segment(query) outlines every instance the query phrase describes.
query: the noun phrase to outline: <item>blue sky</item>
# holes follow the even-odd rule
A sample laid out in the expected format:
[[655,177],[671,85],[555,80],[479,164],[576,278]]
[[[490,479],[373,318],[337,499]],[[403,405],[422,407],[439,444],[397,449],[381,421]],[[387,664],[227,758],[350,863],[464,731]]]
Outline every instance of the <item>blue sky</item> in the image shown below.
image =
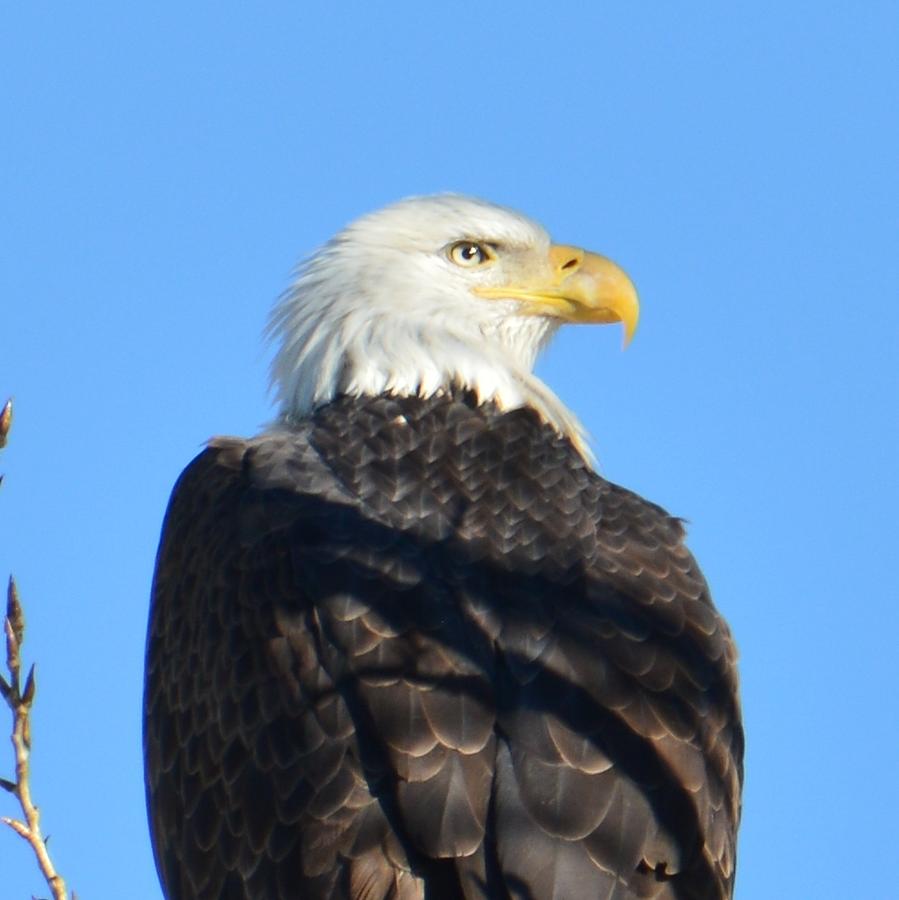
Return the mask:
[[[740,644],[748,755],[737,898],[886,898],[894,894],[897,722],[897,359],[899,355],[899,128],[897,124],[899,9],[895,3],[561,3],[547,4],[172,4],[19,4],[0,13],[0,335],[0,397],[14,395],[18,409],[11,444],[0,459],[0,575],[16,572],[28,617],[27,657],[39,661],[33,784],[59,867],[82,898],[159,896],[145,822],[140,743],[140,701],[147,598],[159,526],[172,483],[206,438],[217,433],[253,434],[271,414],[261,329],[295,262],[354,216],[402,196],[452,189],[515,206],[545,223],[557,239],[603,252],[626,266],[640,289],[644,314],[638,338],[622,355],[618,329],[564,329],[538,368],[592,432],[603,473],[690,520],[690,540]],[[19,838],[0,831],[3,896],[42,894],[36,867]],[[0,775],[12,769],[1,743]]]

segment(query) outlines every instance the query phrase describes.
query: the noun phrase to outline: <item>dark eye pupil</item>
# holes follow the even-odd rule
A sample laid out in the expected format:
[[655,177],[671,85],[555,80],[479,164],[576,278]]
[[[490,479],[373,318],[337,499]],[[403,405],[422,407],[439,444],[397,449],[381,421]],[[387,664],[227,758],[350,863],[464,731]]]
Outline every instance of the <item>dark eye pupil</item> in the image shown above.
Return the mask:
[[481,244],[474,242],[461,241],[452,245],[449,251],[449,255],[451,259],[459,264],[464,265],[478,266],[487,261],[490,257]]

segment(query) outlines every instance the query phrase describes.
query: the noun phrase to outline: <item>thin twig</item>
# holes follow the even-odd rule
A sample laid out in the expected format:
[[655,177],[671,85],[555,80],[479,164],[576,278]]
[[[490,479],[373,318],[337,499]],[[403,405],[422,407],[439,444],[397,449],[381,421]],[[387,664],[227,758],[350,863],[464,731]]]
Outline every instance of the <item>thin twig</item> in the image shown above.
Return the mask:
[[[25,634],[25,622],[14,579],[10,577],[8,584],[6,614],[4,618],[4,630],[6,642],[6,665],[9,675],[9,682],[0,674],[0,691],[13,716],[12,741],[15,759],[15,780],[0,779],[0,787],[17,798],[22,812],[22,819],[0,816],[0,820],[31,845],[42,873],[53,895],[54,900],[68,900],[65,881],[57,872],[49,855],[46,839],[42,837],[40,829],[40,813],[31,796],[30,779],[31,726],[30,715],[36,688],[34,665],[29,670],[23,686],[21,679],[21,649]],[[0,412],[0,449],[5,445],[12,418],[12,403],[8,400]]]
[[0,412],[0,449],[5,447],[12,420],[12,400],[8,399]]

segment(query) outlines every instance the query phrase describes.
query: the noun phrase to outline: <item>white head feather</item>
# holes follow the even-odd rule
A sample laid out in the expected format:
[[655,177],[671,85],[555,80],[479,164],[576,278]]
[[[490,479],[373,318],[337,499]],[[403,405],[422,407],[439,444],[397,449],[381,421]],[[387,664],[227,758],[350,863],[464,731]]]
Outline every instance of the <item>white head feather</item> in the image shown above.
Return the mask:
[[[512,266],[519,275],[546,258],[551,238],[540,225],[512,210],[476,199],[450,194],[407,199],[354,221],[303,264],[296,280],[275,308],[268,331],[279,343],[271,370],[282,422],[296,421],[340,394],[361,396],[382,394],[431,396],[457,386],[472,390],[480,402],[491,401],[506,411],[528,405],[583,450],[586,444],[581,424],[532,370],[537,356],[561,323],[550,316],[521,315],[518,300],[483,299],[472,293],[473,286],[508,283]],[[471,269],[454,264],[447,251],[454,243],[467,240],[501,246],[495,266]]]

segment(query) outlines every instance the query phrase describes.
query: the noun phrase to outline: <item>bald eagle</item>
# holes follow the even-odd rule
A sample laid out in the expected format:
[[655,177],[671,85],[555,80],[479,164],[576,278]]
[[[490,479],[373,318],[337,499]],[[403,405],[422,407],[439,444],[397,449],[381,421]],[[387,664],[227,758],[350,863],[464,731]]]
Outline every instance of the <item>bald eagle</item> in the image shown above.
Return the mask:
[[605,257],[552,243],[541,226],[506,208],[455,195],[409,199],[357,220],[312,256],[274,312],[270,329],[278,344],[272,372],[281,412],[256,438],[215,438],[185,470],[172,493],[158,552],[149,624],[144,711],[147,795],[157,867],[168,900],[343,900],[515,898],[522,900],[719,900],[732,897],[742,774],[742,739],[733,641],[684,542],[682,522],[596,473],[578,420],[531,371],[538,352],[565,322],[622,322],[628,338],[638,322],[637,294],[627,276]]

